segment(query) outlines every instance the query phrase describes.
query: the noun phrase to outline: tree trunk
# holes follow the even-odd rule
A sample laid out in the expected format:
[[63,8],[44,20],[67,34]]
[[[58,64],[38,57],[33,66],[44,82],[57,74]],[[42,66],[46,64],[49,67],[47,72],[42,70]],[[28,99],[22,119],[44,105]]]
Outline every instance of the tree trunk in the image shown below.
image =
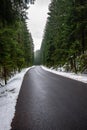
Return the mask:
[[76,57],[74,53],[74,55],[73,64],[75,73],[77,73],[76,61]]
[[7,83],[7,71],[5,66],[3,69],[4,76],[5,86]]
[[82,32],[82,52],[84,55],[85,47],[85,32],[83,27]]
[[73,65],[74,67],[73,62],[73,57],[71,57],[70,60],[70,69],[73,70]]

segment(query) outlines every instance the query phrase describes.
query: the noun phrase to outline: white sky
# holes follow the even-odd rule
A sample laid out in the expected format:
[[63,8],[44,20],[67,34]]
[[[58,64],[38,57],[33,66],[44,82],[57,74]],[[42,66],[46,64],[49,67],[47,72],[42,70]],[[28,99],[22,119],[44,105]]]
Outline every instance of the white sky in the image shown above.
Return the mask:
[[32,35],[34,43],[34,49],[35,51],[39,49],[40,49],[41,44],[43,35],[44,28],[46,23],[47,16],[48,8],[50,1],[51,0],[36,0],[34,5],[31,5],[28,11],[28,19],[29,17],[28,23],[28,27]]

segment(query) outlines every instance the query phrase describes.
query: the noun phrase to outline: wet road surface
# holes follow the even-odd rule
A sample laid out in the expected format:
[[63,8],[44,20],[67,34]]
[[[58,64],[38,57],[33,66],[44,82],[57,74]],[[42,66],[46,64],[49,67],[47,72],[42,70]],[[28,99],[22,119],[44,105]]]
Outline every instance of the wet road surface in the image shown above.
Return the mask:
[[33,68],[26,73],[19,96],[16,108],[16,111],[15,116],[12,123],[12,130],[87,130],[87,84],[82,83],[77,81],[62,77],[55,74],[53,74],[42,69],[42,68],[38,66],[34,68]]

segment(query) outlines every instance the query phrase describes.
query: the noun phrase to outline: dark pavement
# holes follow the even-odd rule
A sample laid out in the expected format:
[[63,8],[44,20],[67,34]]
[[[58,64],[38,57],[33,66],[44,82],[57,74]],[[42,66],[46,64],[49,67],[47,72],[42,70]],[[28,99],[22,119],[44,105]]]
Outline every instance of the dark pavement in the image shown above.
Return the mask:
[[73,80],[60,76],[53,74],[42,69],[42,68],[38,66],[34,68],[33,68],[29,71],[26,73],[19,96],[16,108],[16,111],[15,116],[12,123],[12,130],[87,130],[87,84],[83,83]]

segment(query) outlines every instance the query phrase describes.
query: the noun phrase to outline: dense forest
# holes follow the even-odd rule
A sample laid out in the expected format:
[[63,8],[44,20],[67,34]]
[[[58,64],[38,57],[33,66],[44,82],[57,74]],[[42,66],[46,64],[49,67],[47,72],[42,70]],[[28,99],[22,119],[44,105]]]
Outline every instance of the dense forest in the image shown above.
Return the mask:
[[40,50],[36,50],[34,53],[34,65],[40,65],[41,61],[41,60],[40,57],[41,59]]
[[0,0],[0,79],[4,79],[6,85],[7,81],[8,77],[9,77],[17,71],[19,71],[23,68],[29,66],[31,66],[33,62],[33,57],[34,57],[33,53],[34,45],[33,47],[33,42],[31,34],[27,28],[26,21],[27,18],[26,11],[28,9],[29,3],[32,4],[34,4],[34,0]]
[[[44,34],[40,51],[38,50],[35,54],[35,60],[34,62],[36,65],[41,63],[49,67],[53,66],[55,67],[59,67],[63,66],[65,67],[67,71],[82,72],[86,70],[87,68],[87,0],[66,0],[68,1],[62,0],[51,0],[50,7],[49,5],[49,10],[47,22],[45,27]],[[0,79],[4,79],[5,80],[5,84],[7,83],[7,79],[17,71],[20,71],[22,68],[33,65],[34,55],[34,49],[33,40],[31,34],[27,28],[26,19],[27,19],[27,15],[26,11],[29,7],[29,4],[34,4],[34,0],[0,0]]]
[[41,53],[41,63],[49,67],[54,66],[54,67],[63,66],[65,67],[67,71],[72,71],[77,73],[78,72],[82,72],[86,70],[87,68],[87,0],[66,0],[68,1],[62,0],[51,0],[51,5],[50,3],[48,17],[44,32],[44,36],[42,42],[40,53]]

